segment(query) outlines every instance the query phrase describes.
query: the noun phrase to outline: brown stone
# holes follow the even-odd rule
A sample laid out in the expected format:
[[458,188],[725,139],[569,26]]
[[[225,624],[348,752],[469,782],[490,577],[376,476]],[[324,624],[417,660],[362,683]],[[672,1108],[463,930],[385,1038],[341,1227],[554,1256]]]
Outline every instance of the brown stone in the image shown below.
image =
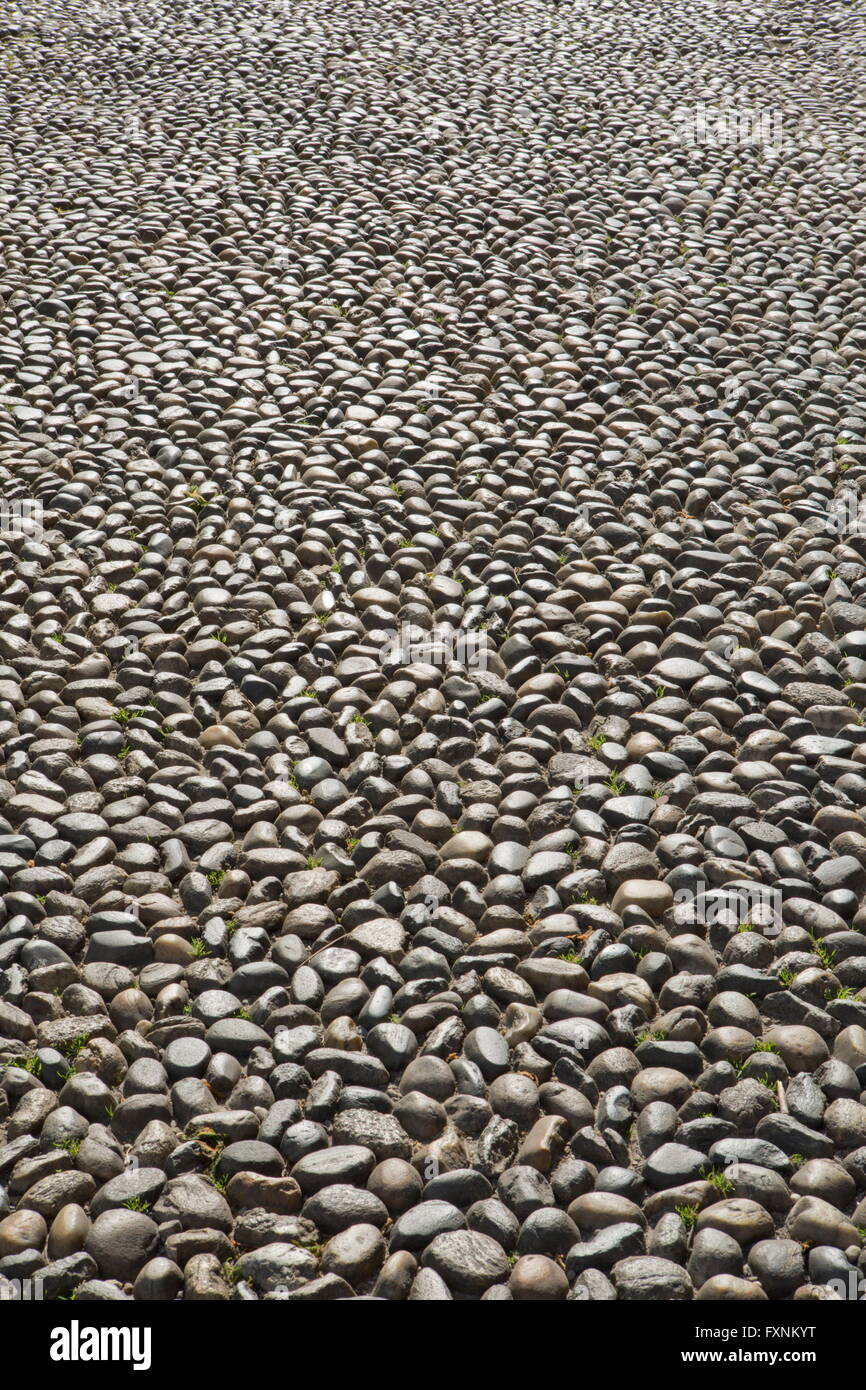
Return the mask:
[[231,1297],[231,1289],[223,1276],[221,1263],[215,1255],[208,1253],[200,1253],[191,1257],[184,1270],[184,1292],[183,1296],[185,1301],[229,1301]]
[[695,1294],[696,1301],[768,1301],[768,1297],[760,1285],[754,1281],[727,1274],[717,1274],[708,1279]]
[[45,1218],[33,1210],[18,1210],[0,1221],[0,1256],[14,1255],[23,1250],[30,1249],[42,1250],[48,1230]]
[[204,749],[210,749],[222,745],[238,749],[242,747],[241,741],[232,728],[224,724],[219,725],[212,725],[203,730],[199,736],[199,742]]
[[528,1254],[519,1257],[512,1269],[508,1284],[509,1289],[514,1299],[520,1301],[561,1301],[566,1299],[569,1288],[568,1281],[563,1269],[550,1258],[540,1254]]
[[569,1131],[568,1123],[564,1118],[554,1115],[545,1115],[535,1122],[523,1142],[516,1158],[516,1163],[531,1167],[542,1173],[549,1173],[556,1165],[564,1149]]
[[75,1203],[69,1203],[60,1210],[52,1223],[48,1238],[47,1253],[51,1260],[60,1259],[83,1250],[91,1223],[82,1206]]
[[288,1176],[268,1177],[245,1170],[232,1177],[226,1189],[226,1196],[233,1211],[259,1207],[274,1213],[292,1215],[300,1210],[302,1199],[301,1190],[296,1180]]
[[377,1164],[371,1173],[367,1183],[368,1190],[382,1202],[393,1220],[421,1200],[423,1182],[416,1169],[403,1159],[395,1158],[388,1158]]

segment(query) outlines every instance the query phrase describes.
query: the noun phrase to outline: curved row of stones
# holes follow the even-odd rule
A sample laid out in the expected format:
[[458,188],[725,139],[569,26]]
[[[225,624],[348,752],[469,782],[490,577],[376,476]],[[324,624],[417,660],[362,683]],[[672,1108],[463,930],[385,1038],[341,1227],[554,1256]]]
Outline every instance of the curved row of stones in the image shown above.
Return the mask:
[[[1,361],[12,381],[0,413],[0,818],[0,1291],[92,1300],[804,1299],[856,1297],[866,1266],[866,724],[866,572],[856,493],[866,474],[866,334],[856,211],[864,189],[862,25],[846,4],[717,4],[701,18],[678,0],[563,6],[439,0],[433,5],[247,1],[13,5],[3,27],[14,97],[2,108]],[[751,113],[754,139],[704,138],[708,101]]]

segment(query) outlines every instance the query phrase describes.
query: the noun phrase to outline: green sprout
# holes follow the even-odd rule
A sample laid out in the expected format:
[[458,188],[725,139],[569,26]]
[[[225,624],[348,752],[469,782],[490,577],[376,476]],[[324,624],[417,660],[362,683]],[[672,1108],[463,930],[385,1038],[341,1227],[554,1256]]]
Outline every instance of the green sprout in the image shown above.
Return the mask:
[[778,1108],[778,1101],[776,1087],[776,1082],[770,1078],[767,1074],[765,1074],[756,1078],[760,1084],[766,1088],[770,1092],[775,1108]]
[[730,1178],[723,1172],[714,1168],[707,1171],[701,1169],[701,1174],[702,1178],[713,1186],[719,1193],[723,1197],[728,1197],[734,1190],[734,1185]]
[[70,1063],[75,1060],[83,1049],[87,1046],[89,1039],[87,1034],[80,1033],[67,1043],[62,1045],[60,1049]]
[[813,938],[814,946],[814,953],[818,958],[825,969],[831,970],[835,962],[836,955],[835,951],[824,946],[822,942],[818,941]]

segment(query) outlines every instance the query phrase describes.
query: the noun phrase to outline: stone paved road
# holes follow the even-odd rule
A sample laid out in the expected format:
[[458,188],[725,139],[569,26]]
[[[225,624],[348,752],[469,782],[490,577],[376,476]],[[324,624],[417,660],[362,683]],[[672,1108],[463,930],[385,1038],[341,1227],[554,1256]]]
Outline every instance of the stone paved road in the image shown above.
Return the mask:
[[0,1295],[37,1279],[44,1298],[117,1299],[798,1299],[848,1296],[866,1269],[866,819],[866,219],[866,11],[861,3],[435,0],[431,3],[39,0],[5,9],[0,25],[0,803]]

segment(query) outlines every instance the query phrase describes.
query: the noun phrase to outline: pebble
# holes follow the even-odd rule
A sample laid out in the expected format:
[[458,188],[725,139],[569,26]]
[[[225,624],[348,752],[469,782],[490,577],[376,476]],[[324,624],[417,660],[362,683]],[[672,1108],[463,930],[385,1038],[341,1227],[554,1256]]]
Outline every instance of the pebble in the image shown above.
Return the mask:
[[[0,1259],[42,1272],[47,1296],[99,1301],[797,1300],[827,1297],[828,1281],[860,1259],[866,1167],[865,753],[866,571],[858,515],[866,465],[866,367],[856,213],[865,157],[853,95],[832,76],[857,44],[820,14],[785,7],[735,33],[675,1],[611,19],[601,0],[551,14],[536,0],[508,12],[480,0],[471,21],[445,0],[411,24],[399,8],[152,2],[144,34],[108,14],[97,23],[33,0],[51,44],[6,34],[15,103],[2,260],[4,400],[0,429]],[[771,145],[704,137],[706,104],[775,111],[832,32],[840,46],[810,70],[826,118]]]

